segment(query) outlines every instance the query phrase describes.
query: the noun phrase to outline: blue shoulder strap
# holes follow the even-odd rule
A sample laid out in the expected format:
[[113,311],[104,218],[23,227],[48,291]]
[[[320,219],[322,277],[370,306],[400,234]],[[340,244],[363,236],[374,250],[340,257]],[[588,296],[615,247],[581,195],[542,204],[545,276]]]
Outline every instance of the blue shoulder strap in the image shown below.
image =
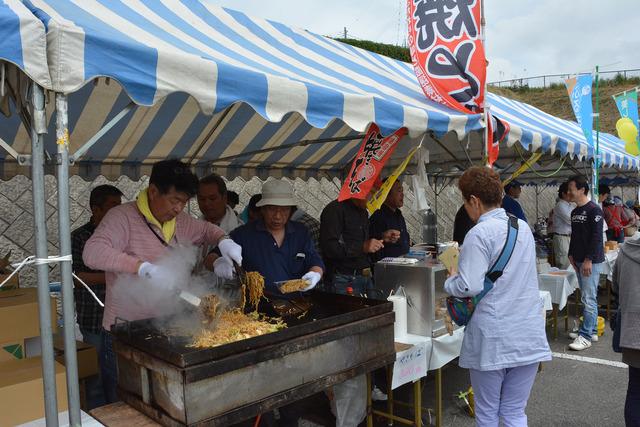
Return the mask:
[[513,253],[517,239],[518,231],[518,218],[509,214],[508,223],[508,231],[506,240],[502,250],[498,258],[485,276],[484,287],[482,292],[476,296],[476,301],[478,301],[492,289],[494,284],[502,275]]

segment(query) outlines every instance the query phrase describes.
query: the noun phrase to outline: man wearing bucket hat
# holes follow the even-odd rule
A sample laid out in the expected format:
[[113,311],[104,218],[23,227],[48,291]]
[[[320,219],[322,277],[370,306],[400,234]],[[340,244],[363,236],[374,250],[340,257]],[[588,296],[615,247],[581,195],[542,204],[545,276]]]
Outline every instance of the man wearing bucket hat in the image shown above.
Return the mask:
[[[308,230],[303,224],[289,220],[297,204],[291,184],[283,180],[269,180],[263,184],[261,200],[255,205],[261,209],[261,217],[232,231],[231,238],[242,247],[243,266],[246,271],[257,271],[265,277],[265,292],[279,298],[287,298],[278,289],[276,282],[302,278],[310,284],[303,291],[313,289],[319,282],[323,273],[324,265],[316,250]],[[233,268],[226,264],[216,266],[216,274],[219,268]]]
[[[242,265],[246,271],[257,271],[265,278],[265,292],[272,303],[285,299],[294,299],[299,293],[282,294],[278,288],[276,282],[302,278],[308,282],[305,292],[315,287],[322,277],[324,266],[306,226],[290,219],[297,205],[294,195],[293,187],[287,181],[274,179],[264,183],[262,187],[262,198],[255,204],[260,210],[260,217],[232,231],[230,237],[242,247]],[[281,426],[297,426],[301,409],[294,403],[279,408]],[[219,274],[220,265],[232,268],[229,264],[217,264],[214,271]],[[262,417],[267,423],[271,422],[271,413]]]

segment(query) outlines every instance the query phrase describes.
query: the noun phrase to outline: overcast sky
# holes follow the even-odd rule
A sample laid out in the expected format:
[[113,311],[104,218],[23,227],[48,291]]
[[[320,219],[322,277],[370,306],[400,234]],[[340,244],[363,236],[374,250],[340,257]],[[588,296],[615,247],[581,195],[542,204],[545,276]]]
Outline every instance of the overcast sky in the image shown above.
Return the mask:
[[[570,1],[548,0],[488,0],[484,3],[487,26],[487,55],[490,62],[488,73],[491,81],[546,74],[583,72],[592,70],[599,64],[601,70],[611,70],[640,68],[640,36],[638,16],[640,2],[636,0],[576,0]],[[349,37],[402,45],[406,37],[405,0],[208,0],[213,3],[255,16],[274,20],[290,25],[304,28],[315,33],[334,37],[343,33],[345,26]]]

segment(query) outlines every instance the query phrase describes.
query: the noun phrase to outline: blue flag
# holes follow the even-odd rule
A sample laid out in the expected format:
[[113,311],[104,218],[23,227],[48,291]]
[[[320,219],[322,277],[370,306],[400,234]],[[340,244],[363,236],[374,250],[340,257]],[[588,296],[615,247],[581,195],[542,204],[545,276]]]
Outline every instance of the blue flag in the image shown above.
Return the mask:
[[[627,91],[621,94],[615,95],[613,97],[615,101],[619,111],[622,118],[629,118],[637,128],[639,124],[638,101],[638,96],[637,89],[634,88],[633,90]],[[637,136],[636,141],[640,140]]]
[[594,146],[593,139],[593,116],[592,93],[592,75],[586,74],[564,80],[577,121],[581,127],[589,145]]

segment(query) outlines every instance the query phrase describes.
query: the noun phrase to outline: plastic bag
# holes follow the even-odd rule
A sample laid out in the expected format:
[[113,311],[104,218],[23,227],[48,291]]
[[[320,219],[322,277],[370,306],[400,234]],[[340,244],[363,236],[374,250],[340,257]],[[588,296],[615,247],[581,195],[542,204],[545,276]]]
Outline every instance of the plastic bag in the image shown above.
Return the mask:
[[333,398],[330,403],[332,412],[336,418],[336,427],[357,427],[364,419],[366,415],[367,403],[366,399],[367,393],[366,387],[367,387],[366,375],[361,375],[344,382],[333,387]]
[[426,165],[429,161],[429,152],[424,148],[420,148],[416,154],[417,158],[417,169],[416,174],[411,177],[413,191],[414,193],[414,198],[413,209],[418,212],[426,211],[431,208],[427,199],[428,178],[426,172]]

